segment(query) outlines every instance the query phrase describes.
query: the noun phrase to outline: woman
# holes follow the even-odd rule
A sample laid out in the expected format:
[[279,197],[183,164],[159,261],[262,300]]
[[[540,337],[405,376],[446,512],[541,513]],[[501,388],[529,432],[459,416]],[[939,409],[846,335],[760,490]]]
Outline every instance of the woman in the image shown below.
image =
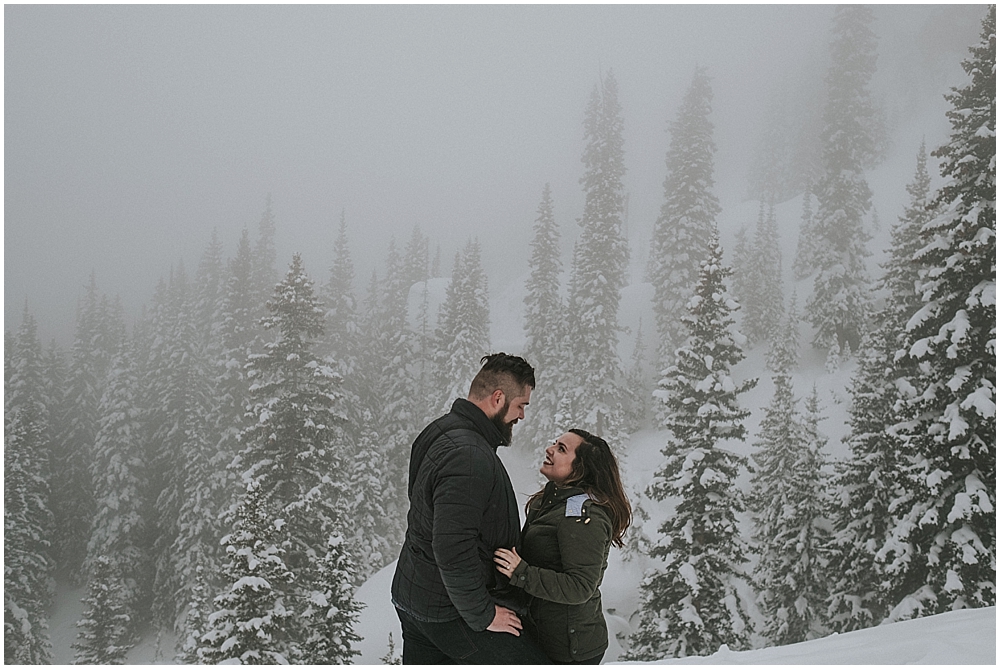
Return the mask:
[[543,489],[530,497],[526,505],[527,519],[521,535],[521,556],[516,549],[496,549],[494,558],[499,571],[509,577],[512,585],[522,588],[532,596],[527,623],[530,632],[553,662],[571,664],[600,664],[608,645],[608,632],[603,613],[599,588],[606,568],[610,545],[622,548],[624,534],[631,521],[631,509],[622,485],[616,458],[604,439],[583,430],[573,429],[561,436],[548,448],[540,471],[549,481]]

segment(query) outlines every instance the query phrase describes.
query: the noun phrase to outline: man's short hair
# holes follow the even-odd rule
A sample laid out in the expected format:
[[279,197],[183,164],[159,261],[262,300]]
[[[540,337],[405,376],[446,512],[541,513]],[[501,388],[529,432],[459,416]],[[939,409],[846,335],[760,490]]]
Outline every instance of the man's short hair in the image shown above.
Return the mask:
[[502,390],[508,401],[520,396],[529,385],[533,389],[535,385],[534,369],[524,358],[500,352],[484,356],[481,360],[483,366],[474,378],[470,387],[469,396],[471,400],[485,399],[498,389]]

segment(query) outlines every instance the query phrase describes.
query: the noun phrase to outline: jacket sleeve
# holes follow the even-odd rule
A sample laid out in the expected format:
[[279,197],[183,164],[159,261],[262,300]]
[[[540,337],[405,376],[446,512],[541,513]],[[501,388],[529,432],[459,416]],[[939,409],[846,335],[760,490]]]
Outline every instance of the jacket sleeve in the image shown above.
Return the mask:
[[465,622],[475,631],[484,631],[494,619],[495,609],[493,601],[489,594],[478,549],[479,530],[489,501],[492,464],[480,448],[467,447],[450,450],[440,467],[433,494],[433,527],[432,550],[445,588],[451,601]]
[[[558,523],[556,536],[563,568],[559,571],[531,566],[522,560],[512,573],[511,584],[521,588],[534,597],[562,604],[575,605],[587,602],[597,590],[611,535],[611,522],[605,511],[597,505],[588,503],[588,514],[582,519],[564,517]],[[591,522],[584,522],[589,517]]]

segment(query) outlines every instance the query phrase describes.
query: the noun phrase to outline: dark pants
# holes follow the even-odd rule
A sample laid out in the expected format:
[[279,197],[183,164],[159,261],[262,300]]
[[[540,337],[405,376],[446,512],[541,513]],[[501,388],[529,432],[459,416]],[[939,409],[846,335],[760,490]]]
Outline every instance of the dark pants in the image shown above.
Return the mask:
[[583,660],[566,662],[554,662],[554,664],[581,665],[597,665],[601,664],[604,655],[606,651],[604,651],[597,655]]
[[401,623],[403,640],[402,664],[550,664],[549,660],[533,640],[523,632],[518,636],[502,632],[474,631],[461,619],[445,622],[426,622],[417,620],[397,607],[396,611]]

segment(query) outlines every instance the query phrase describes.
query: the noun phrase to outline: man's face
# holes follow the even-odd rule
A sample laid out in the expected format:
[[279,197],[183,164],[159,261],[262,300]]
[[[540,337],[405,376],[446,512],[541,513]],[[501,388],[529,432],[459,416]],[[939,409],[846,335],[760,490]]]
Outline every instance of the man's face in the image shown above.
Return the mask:
[[531,391],[531,386],[525,386],[523,394],[512,399],[504,397],[504,402],[495,415],[491,417],[491,421],[495,424],[504,436],[506,441],[510,443],[512,436],[512,429],[514,424],[525,417],[525,408],[529,403]]

